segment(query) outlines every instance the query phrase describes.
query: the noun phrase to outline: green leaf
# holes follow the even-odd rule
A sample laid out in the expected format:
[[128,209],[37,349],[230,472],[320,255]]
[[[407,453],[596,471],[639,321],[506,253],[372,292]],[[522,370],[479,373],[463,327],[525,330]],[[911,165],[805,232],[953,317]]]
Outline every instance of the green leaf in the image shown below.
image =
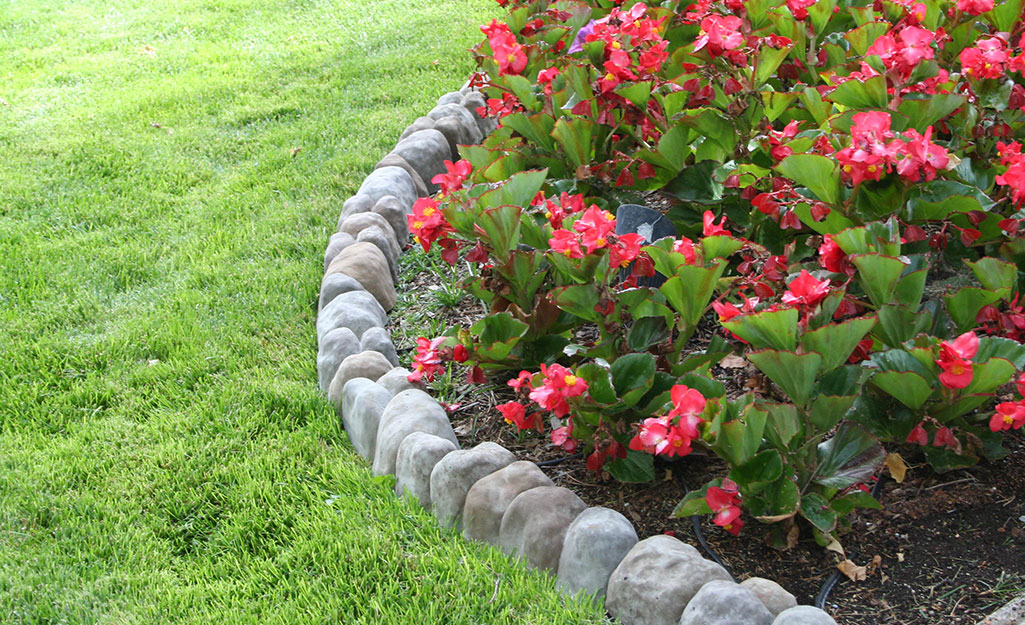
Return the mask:
[[564,153],[576,169],[585,164],[590,164],[592,152],[592,142],[595,123],[583,118],[578,118],[571,120],[560,118],[555,124],[552,133]]
[[744,410],[740,418],[722,424],[720,431],[719,438],[713,446],[717,454],[724,458],[733,466],[743,465],[751,459],[761,446],[762,436],[767,421],[768,413],[754,404],[750,404]]
[[1002,0],[994,4],[994,9],[986,14],[992,21],[997,30],[1003,32],[1010,32],[1012,28],[1021,17],[1023,6],[1023,0]]
[[538,104],[533,91],[532,83],[524,76],[512,74],[507,74],[501,77],[501,81],[520,101],[527,109],[532,111],[537,110]]
[[996,337],[985,337],[980,340],[979,348],[973,362],[980,363],[986,362],[991,358],[1002,358],[1012,363],[1016,369],[1021,369],[1025,368],[1025,345],[1011,339]]
[[677,268],[676,274],[667,280],[659,289],[671,306],[679,313],[682,320],[689,326],[695,326],[704,314],[713,294],[718,281],[727,265],[725,261],[719,260],[714,262],[713,267],[704,267],[692,265],[684,265]]
[[911,126],[920,133],[924,133],[928,127],[948,116],[965,102],[965,97],[957,94],[930,94],[926,99],[904,100],[897,110],[911,121]]
[[857,80],[850,80],[841,84],[825,97],[829,100],[852,109],[885,109],[889,101],[886,85],[886,77],[879,75],[863,81]]
[[516,319],[508,311],[487,316],[471,326],[470,330],[472,334],[479,337],[481,347],[477,350],[478,354],[492,361],[496,362],[504,360],[519,341],[526,333],[529,328],[528,325]]
[[882,22],[870,22],[852,30],[845,34],[844,38],[850,42],[852,50],[859,56],[863,56],[871,45],[873,43],[885,34],[889,28],[889,24]]
[[841,197],[841,185],[840,174],[836,161],[824,156],[813,154],[793,154],[782,160],[774,169],[784,176],[809,189],[819,199],[830,204],[839,204]]
[[987,211],[994,206],[994,202],[977,187],[972,187],[958,182],[946,180],[933,180],[933,181],[913,187],[907,203],[907,219],[917,221],[938,221],[943,220],[958,212]]
[[555,142],[550,132],[554,129],[555,119],[549,115],[542,113],[528,116],[522,113],[513,113],[502,118],[502,124],[512,129],[533,143],[550,152],[555,150]]
[[739,485],[743,492],[758,492],[770,483],[780,478],[783,468],[783,462],[779,451],[771,449],[759,453],[745,463],[734,467],[729,474],[730,478]]
[[820,495],[816,493],[806,493],[802,499],[801,504],[801,516],[808,520],[814,527],[827,534],[835,529],[837,521],[837,516],[835,511],[829,507],[829,503]]
[[497,257],[504,261],[512,250],[519,244],[520,220],[522,207],[514,205],[505,205],[483,211],[477,216],[477,223],[486,234],[488,240]]
[[804,334],[801,339],[801,344],[804,351],[817,353],[822,356],[821,373],[827,373],[845,363],[851,355],[857,345],[873,327],[876,322],[876,317],[864,317],[840,323],[826,325],[816,330]]
[[763,91],[760,94],[762,99],[766,117],[771,122],[775,121],[779,116],[783,114],[800,95],[798,92],[787,92]]
[[788,477],[783,477],[768,487],[757,496],[745,502],[746,507],[750,510],[756,519],[764,523],[776,523],[792,517],[798,512],[801,499],[801,494],[796,484]]
[[682,200],[704,203],[712,203],[721,201],[724,187],[713,176],[713,171],[721,165],[718,161],[704,160],[682,170],[679,175],[667,184],[661,191],[667,194]]
[[701,241],[702,250],[706,259],[719,258],[727,258],[745,245],[745,241],[731,236],[719,235],[704,237]]
[[859,490],[854,490],[847,494],[836,498],[830,503],[830,507],[841,517],[845,516],[855,509],[882,509],[881,503],[873,497],[870,493]]
[[783,389],[797,406],[802,407],[806,405],[814,385],[816,375],[822,362],[822,356],[814,352],[810,353],[799,354],[787,351],[767,350],[748,353],[748,358],[762,372]]
[[767,426],[764,433],[765,437],[771,441],[773,445],[779,448],[786,448],[794,437],[800,434],[803,428],[796,407],[791,404],[770,403],[761,405],[768,410],[769,417]]
[[932,323],[932,315],[927,311],[916,311],[902,305],[885,305],[876,310],[879,322],[874,332],[888,347],[897,347],[910,338],[922,331]]
[[653,455],[633,450],[627,450],[627,456],[605,465],[605,469],[618,481],[628,483],[644,483],[653,481],[655,476]]
[[984,363],[973,365],[973,376],[970,385],[961,391],[963,395],[991,393],[1001,386],[1009,382],[1015,376],[1016,368],[1012,363],[1002,358],[991,358]]
[[816,123],[820,126],[826,122],[830,115],[833,109],[832,103],[823,101],[817,89],[813,87],[806,87],[800,97],[803,105],[813,117]]
[[583,284],[556,288],[551,291],[551,301],[562,310],[586,320],[594,322],[600,321],[602,317],[595,309],[599,302],[600,295],[596,287],[592,284]]
[[671,516],[678,518],[710,514],[712,511],[708,505],[706,500],[707,490],[710,486],[717,486],[721,485],[721,479],[717,479],[710,482],[700,489],[688,492],[674,510]]
[[856,399],[858,395],[850,395],[836,396],[824,394],[819,394],[814,400],[810,413],[810,420],[816,431],[821,432],[827,432],[844,418]]
[[771,348],[787,351],[792,351],[796,348],[797,336],[797,328],[799,313],[797,309],[786,309],[774,311],[766,311],[737,317],[722,324],[725,328],[756,348]]
[[879,306],[890,303],[905,266],[900,259],[879,254],[857,254],[849,258],[858,270],[857,276],[860,284],[874,305]]
[[1004,290],[1007,294],[1014,288],[1018,277],[1018,270],[1016,265],[988,256],[982,258],[975,262],[965,261],[984,288],[995,292]]
[[713,108],[701,108],[685,111],[684,116],[679,119],[679,123],[684,124],[697,130],[705,137],[715,143],[728,153],[732,153],[736,145],[738,134],[732,123],[719,111]]
[[655,373],[655,359],[653,355],[645,353],[634,353],[625,355],[615,360],[611,367],[612,380],[616,392],[623,402],[629,406],[635,405],[653,384]]
[[763,45],[757,57],[756,62],[755,69],[751,85],[752,89],[759,89],[771,78],[790,52],[794,44],[777,49],[767,45]]
[[643,317],[635,320],[627,333],[627,343],[629,348],[634,351],[645,351],[651,346],[666,340],[671,336],[671,332],[664,318],[656,316],[654,317]]
[[651,94],[651,81],[643,81],[637,82],[624,83],[615,89],[616,93],[628,100],[643,111],[646,110]]
[[618,401],[614,390],[613,389],[609,370],[595,363],[588,363],[580,366],[576,370],[576,375],[580,377],[586,381],[588,387],[587,391],[589,396],[597,402],[601,404],[613,404]]
[[920,374],[908,371],[903,372],[893,371],[879,371],[871,377],[871,383],[913,410],[919,410],[932,395],[934,389]]
[[874,436],[860,426],[844,422],[833,437],[819,444],[817,450],[819,463],[815,475],[815,482],[828,487],[842,489],[868,480],[885,460],[887,454]]
[[943,299],[946,303],[947,312],[958,328],[958,332],[963,332],[975,327],[977,323],[976,319],[979,312],[984,306],[992,304],[1000,299],[998,294],[993,291],[972,287],[965,287],[953,294],[944,295]]

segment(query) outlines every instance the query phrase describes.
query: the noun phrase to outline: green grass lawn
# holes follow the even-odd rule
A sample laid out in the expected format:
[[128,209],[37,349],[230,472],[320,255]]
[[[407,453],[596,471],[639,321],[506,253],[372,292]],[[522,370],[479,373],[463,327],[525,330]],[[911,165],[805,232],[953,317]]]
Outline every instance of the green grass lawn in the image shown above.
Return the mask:
[[461,85],[471,66],[465,49],[481,38],[477,27],[499,13],[492,0],[144,0],[101,1],[0,0],[0,467],[0,624],[300,623],[598,623],[601,611],[562,600],[550,579],[510,564],[502,555],[439,529],[428,514],[391,496],[389,480],[371,480],[367,465],[352,452],[332,410],[316,389],[314,316],[323,250],[342,204],[409,122],[430,108],[438,96]]

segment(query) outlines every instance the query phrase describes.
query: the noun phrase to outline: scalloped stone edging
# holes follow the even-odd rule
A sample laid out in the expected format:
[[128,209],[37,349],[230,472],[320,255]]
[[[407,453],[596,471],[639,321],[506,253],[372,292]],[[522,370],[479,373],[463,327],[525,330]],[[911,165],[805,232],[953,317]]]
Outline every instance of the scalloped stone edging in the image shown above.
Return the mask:
[[319,385],[333,404],[357,452],[372,463],[373,475],[395,474],[397,496],[407,496],[433,511],[441,524],[460,528],[467,539],[488,542],[534,567],[556,575],[558,588],[570,595],[582,592],[604,600],[607,611],[625,625],[837,625],[826,612],[810,606],[797,606],[793,596],[773,581],[753,577],[738,585],[721,566],[703,557],[694,547],[666,534],[639,540],[633,525],[621,513],[602,507],[589,507],[571,490],[555,486],[535,463],[517,460],[511,452],[490,441],[462,451],[444,408],[420,386],[407,381],[408,370],[398,366],[396,350],[385,328],[386,316],[396,302],[397,256],[410,240],[406,217],[417,198],[433,194],[439,188],[429,180],[445,170],[443,160],[458,160],[457,145],[478,143],[494,129],[496,123],[475,113],[485,103],[482,95],[466,87],[440,97],[436,107],[405,129],[393,151],[381,160],[353,197],[346,200],[325,254],[317,324]]

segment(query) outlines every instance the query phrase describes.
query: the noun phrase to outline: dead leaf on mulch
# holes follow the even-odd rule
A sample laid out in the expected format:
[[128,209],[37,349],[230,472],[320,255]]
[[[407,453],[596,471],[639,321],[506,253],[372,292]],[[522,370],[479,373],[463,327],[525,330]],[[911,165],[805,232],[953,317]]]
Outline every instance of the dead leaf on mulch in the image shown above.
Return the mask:
[[846,559],[838,564],[837,567],[846,577],[855,582],[866,580],[868,571],[867,567],[856,565],[853,561]]
[[747,360],[740,356],[733,354],[729,354],[720,361],[719,366],[726,368],[744,368],[747,364]]
[[890,453],[887,457],[885,463],[892,477],[897,483],[901,483],[904,481],[908,467],[902,457],[897,453]]

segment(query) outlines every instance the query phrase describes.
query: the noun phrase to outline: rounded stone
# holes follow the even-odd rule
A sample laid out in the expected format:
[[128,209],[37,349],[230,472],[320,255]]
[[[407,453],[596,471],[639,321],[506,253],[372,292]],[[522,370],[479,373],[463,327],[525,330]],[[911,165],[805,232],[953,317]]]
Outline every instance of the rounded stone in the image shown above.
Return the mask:
[[341,411],[345,384],[349,381],[360,377],[375,381],[392,367],[385,357],[375,351],[365,351],[346,357],[339,366],[329,386],[327,397]]
[[804,605],[800,605],[783,611],[773,620],[771,625],[837,625],[836,621],[824,611],[816,607]]
[[372,470],[375,476],[394,474],[398,450],[403,438],[415,432],[424,432],[444,438],[458,446],[458,441],[452,428],[446,412],[435,399],[423,391],[414,389],[400,392],[392,398],[381,417]]
[[461,101],[463,96],[460,91],[455,91],[446,93],[439,97],[437,101],[437,106],[441,106],[446,104],[450,104],[454,103],[457,104]]
[[377,246],[368,242],[358,242],[341,251],[328,267],[327,274],[343,273],[357,280],[378,302],[385,311],[391,310],[396,301],[397,297],[391,277],[391,272],[386,258]]
[[407,377],[411,373],[408,369],[401,367],[395,367],[380,378],[377,383],[389,389],[395,395],[407,390],[423,390],[423,385],[418,383],[410,382]]
[[357,237],[364,230],[371,227],[376,227],[387,233],[397,247],[397,241],[393,230],[390,223],[381,215],[375,212],[368,211],[353,214],[349,216],[341,223],[340,232],[346,233],[353,237]]
[[679,625],[771,625],[774,617],[753,592],[732,581],[713,580],[705,584],[701,588],[688,603],[682,614]]
[[422,130],[433,129],[434,127],[434,120],[426,116],[423,116],[418,118],[403,131],[400,136],[400,140],[404,139],[413,134]]
[[377,200],[367,195],[363,195],[357,194],[347,199],[343,204],[337,224],[339,229],[345,219],[354,214],[370,211]]
[[342,406],[342,414],[343,426],[353,446],[363,458],[373,459],[376,445],[376,438],[381,416],[392,396],[386,389],[366,378],[355,378],[348,381],[343,387]]
[[399,244],[400,248],[408,244],[410,236],[407,216],[407,212],[402,206],[398,199],[393,196],[384,196],[375,204],[372,210],[386,219],[392,227],[394,233]]
[[559,563],[557,585],[566,593],[572,595],[582,592],[597,597],[603,597],[611,574],[638,540],[637,533],[630,521],[617,511],[602,507],[592,507],[581,513],[568,528]]
[[326,270],[330,263],[337,255],[341,250],[356,242],[351,234],[337,232],[330,237],[329,242],[324,255],[324,270]]
[[417,172],[401,157],[392,153],[387,155],[380,161],[376,164],[375,168],[388,167],[399,167],[405,170],[409,175],[414,184],[418,197],[424,197],[428,195],[427,187],[425,183]]
[[521,493],[536,487],[555,485],[536,464],[528,461],[517,461],[477,481],[467,493],[463,511],[463,533],[466,538],[497,545],[503,516],[510,503]]
[[575,518],[586,508],[586,504],[573,492],[563,487],[537,487],[521,493],[511,502],[503,516],[499,534],[499,545],[504,552],[510,555],[516,554],[534,568],[556,572],[566,532]]
[[[406,206],[411,207],[418,197],[416,186],[408,173],[402,167],[386,166],[374,170],[366,177],[356,194],[368,196],[372,204],[385,195],[391,195],[397,197]],[[423,175],[419,167],[414,163],[410,162],[411,166]],[[398,153],[399,156],[410,160],[404,153]]]
[[762,602],[774,617],[788,609],[797,606],[796,598],[777,583],[771,580],[759,577],[752,577],[741,582],[741,586],[753,592]]
[[320,389],[326,393],[333,378],[342,361],[347,357],[360,351],[360,341],[349,327],[339,327],[325,334],[319,344],[317,360],[318,382]]
[[384,327],[388,321],[384,310],[372,294],[364,290],[352,290],[340,294],[331,299],[320,311],[316,323],[316,328],[319,342],[329,332],[340,327],[348,327],[357,337],[361,337],[366,330],[372,327]]
[[515,456],[503,447],[493,442],[484,442],[471,449],[455,451],[443,458],[433,469],[430,480],[431,500],[436,518],[445,526],[462,527],[462,515],[467,493],[476,482],[515,461]]
[[428,116],[437,121],[442,119],[451,117],[455,119],[462,128],[465,138],[464,144],[474,144],[479,143],[483,140],[483,135],[477,125],[475,117],[464,107],[457,102],[454,102],[437,106],[428,113]]
[[396,495],[410,497],[418,502],[423,508],[431,508],[430,477],[433,469],[438,462],[448,454],[457,450],[457,446],[450,440],[423,432],[415,432],[405,437],[400,443],[396,459],[396,480],[395,489]]
[[439,186],[430,181],[438,174],[447,172],[443,161],[450,160],[452,156],[447,139],[440,131],[433,129],[426,129],[411,133],[400,141],[392,152],[405,159],[420,175],[427,186],[428,192],[432,194],[438,192]]
[[318,304],[318,311],[321,310],[337,296],[352,291],[365,291],[362,285],[356,279],[341,273],[336,273],[325,276],[322,282],[321,287]]
[[[393,283],[397,282],[399,277],[398,257],[401,252],[393,234],[387,233],[378,226],[371,226],[360,231],[356,241],[363,242],[368,242],[374,244],[384,255],[388,263]],[[368,215],[373,215],[383,220],[384,219],[375,213],[365,213]]]
[[733,582],[728,572],[717,564],[702,558],[695,548],[669,536],[657,535],[638,542],[627,554],[610,576],[606,594],[606,608],[611,615],[633,625],[677,625],[686,605],[705,583],[717,580]]
[[391,340],[390,335],[385,328],[371,328],[364,332],[359,341],[359,349],[356,351],[374,351],[379,353],[385,357],[393,367],[397,367],[399,362],[396,350]]

